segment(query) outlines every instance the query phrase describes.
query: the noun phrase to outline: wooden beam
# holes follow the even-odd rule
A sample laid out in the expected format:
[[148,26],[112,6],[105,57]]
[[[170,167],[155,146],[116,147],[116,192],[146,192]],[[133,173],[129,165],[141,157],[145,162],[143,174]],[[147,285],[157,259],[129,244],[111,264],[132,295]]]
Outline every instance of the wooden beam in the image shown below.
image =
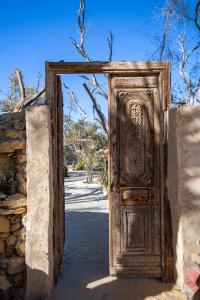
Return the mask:
[[153,73],[157,74],[161,71],[167,69],[169,64],[168,62],[161,62],[157,61],[151,62],[135,62],[121,61],[119,62],[46,62],[46,66],[47,70],[55,72],[57,74],[96,74],[94,73],[100,74],[105,73],[109,74],[118,73],[134,73],[132,74],[139,73]]

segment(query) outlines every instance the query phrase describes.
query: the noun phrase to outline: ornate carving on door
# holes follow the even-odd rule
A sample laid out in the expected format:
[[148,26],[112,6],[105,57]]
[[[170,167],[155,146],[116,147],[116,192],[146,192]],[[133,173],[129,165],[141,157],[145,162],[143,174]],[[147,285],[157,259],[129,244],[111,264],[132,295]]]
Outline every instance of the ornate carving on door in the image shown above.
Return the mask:
[[159,95],[159,80],[158,76],[136,76],[136,81],[134,76],[122,76],[110,75],[109,79],[110,109],[110,184],[111,188],[110,193],[110,206],[111,210],[110,221],[111,225],[110,242],[110,258],[111,256],[110,272],[114,275],[150,277],[162,277],[162,243],[161,239],[162,229],[161,211],[162,199],[162,185],[163,167],[161,151],[163,151],[162,139],[163,127],[162,121],[163,116],[161,95]]

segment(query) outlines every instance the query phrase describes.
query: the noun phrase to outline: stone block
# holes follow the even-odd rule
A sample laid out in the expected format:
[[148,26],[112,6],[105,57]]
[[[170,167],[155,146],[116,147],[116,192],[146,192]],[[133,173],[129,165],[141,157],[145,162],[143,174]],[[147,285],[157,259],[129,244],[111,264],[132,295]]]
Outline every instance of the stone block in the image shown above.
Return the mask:
[[9,217],[11,224],[13,224],[17,223],[21,221],[22,217],[21,215],[13,215],[15,216],[11,216]]
[[14,246],[17,240],[17,237],[13,235],[10,235],[6,240],[6,244],[9,246]]
[[15,256],[17,257],[13,257],[9,259],[8,264],[8,271],[7,269],[8,274],[13,275],[11,274],[16,274],[21,273],[25,271],[25,261],[24,257],[19,257]]
[[22,227],[21,223],[14,223],[16,224],[11,224],[10,229],[11,232],[15,232],[21,228]]
[[25,278],[24,272],[22,273],[16,274],[14,278],[14,286],[18,288],[21,288],[23,285]]
[[25,139],[21,140],[9,140],[1,141],[0,144],[0,153],[13,153],[17,150],[27,149],[26,148],[26,143]]
[[19,240],[16,245],[15,247],[18,255],[21,256],[25,256],[25,243],[26,242],[22,241]]
[[0,216],[0,233],[9,233],[10,231],[10,222],[7,218],[3,217]]
[[0,199],[0,207],[4,207],[15,208],[26,206],[26,196],[24,194],[20,193],[16,193],[16,194],[11,195],[7,197],[5,197],[7,198],[1,201]]
[[10,156],[9,156],[5,154],[1,153],[0,156],[0,165],[8,165],[10,161]]
[[26,213],[27,210],[26,207],[21,207],[17,208],[4,208],[0,209],[0,215],[8,215],[17,214],[21,214]]
[[9,235],[9,233],[0,233],[0,239],[2,240],[6,240]]
[[25,129],[25,125],[24,121],[16,120],[14,127],[16,130],[20,131]]
[[18,132],[15,130],[6,130],[5,132],[5,136],[8,138],[13,137],[11,138],[16,137],[17,139],[18,135]]
[[0,289],[5,290],[9,289],[12,285],[10,283],[8,280],[6,275],[0,275]]
[[0,240],[0,254],[3,254],[5,251],[5,242],[2,240]]
[[26,194],[26,182],[25,178],[22,173],[18,172],[16,175],[17,183],[17,188],[18,192],[25,194]]

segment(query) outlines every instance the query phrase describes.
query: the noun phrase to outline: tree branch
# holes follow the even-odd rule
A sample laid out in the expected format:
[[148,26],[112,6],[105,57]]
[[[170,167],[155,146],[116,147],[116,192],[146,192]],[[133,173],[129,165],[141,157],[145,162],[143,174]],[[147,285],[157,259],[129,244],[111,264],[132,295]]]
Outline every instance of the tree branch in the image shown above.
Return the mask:
[[199,15],[200,5],[200,1],[197,1],[197,3],[195,7],[194,17],[194,21],[197,28],[200,33],[200,26]]
[[91,92],[89,88],[85,82],[83,85],[86,91],[90,97],[93,103],[93,105],[100,119],[102,127],[106,134],[108,134],[108,124],[106,119],[104,115],[101,110],[100,106],[98,105],[96,100],[94,96]]
[[113,47],[114,33],[113,35],[112,31],[109,32],[109,37],[107,38],[109,50],[109,54],[108,61],[112,61],[113,51]]
[[82,116],[85,118],[90,119],[93,121],[95,121],[99,123],[100,124],[101,124],[100,120],[91,116],[85,112],[85,110],[79,105],[78,100],[73,90],[72,90],[66,85],[64,81],[61,82],[63,82],[63,86],[67,91],[70,98],[72,102],[73,103],[74,103],[77,108]]
[[23,80],[23,77],[21,71],[18,69],[16,69],[16,76],[19,86],[21,94],[21,99],[22,101],[25,100],[26,96],[25,88]]

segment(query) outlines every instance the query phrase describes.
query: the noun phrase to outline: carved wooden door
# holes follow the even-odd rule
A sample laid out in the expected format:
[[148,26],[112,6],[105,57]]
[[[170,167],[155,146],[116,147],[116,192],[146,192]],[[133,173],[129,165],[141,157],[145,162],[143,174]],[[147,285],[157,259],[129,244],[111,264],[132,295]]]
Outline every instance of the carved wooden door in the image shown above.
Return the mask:
[[159,89],[159,79],[156,75],[152,76],[139,75],[135,76],[123,76],[110,75],[109,80],[109,111],[110,119],[109,123],[110,131],[110,151],[109,155],[110,159],[109,167],[110,197],[110,271],[111,275],[117,275],[149,277],[162,277],[162,268],[161,231],[161,189],[162,167],[162,147],[161,143],[162,125],[162,105],[161,93]]

